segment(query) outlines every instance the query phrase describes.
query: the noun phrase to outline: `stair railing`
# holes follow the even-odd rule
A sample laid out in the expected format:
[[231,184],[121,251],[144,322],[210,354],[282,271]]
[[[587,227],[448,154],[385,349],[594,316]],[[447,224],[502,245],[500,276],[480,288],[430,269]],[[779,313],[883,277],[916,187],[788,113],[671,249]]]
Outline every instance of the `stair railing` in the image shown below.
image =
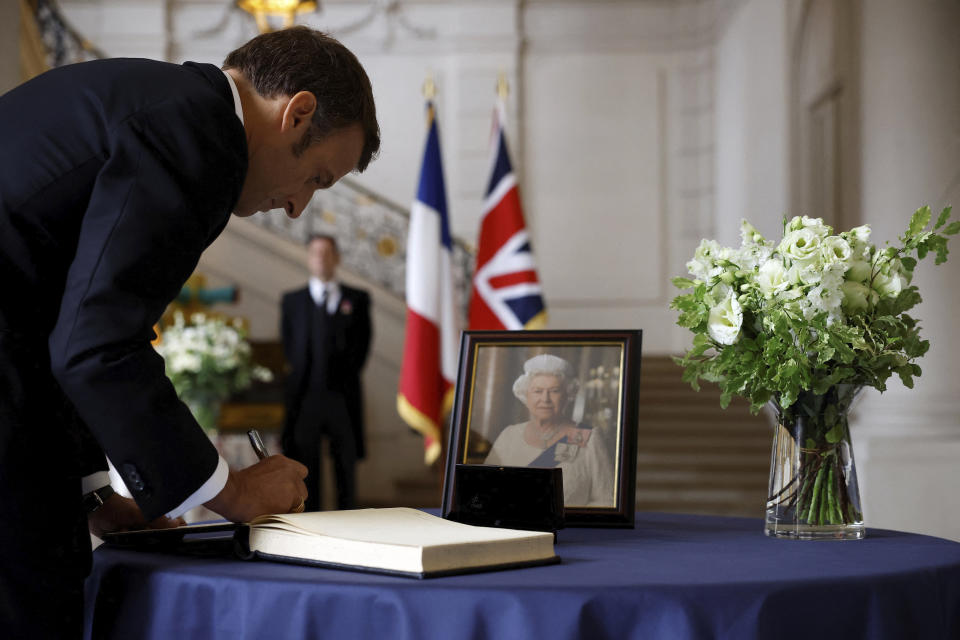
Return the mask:
[[[295,219],[273,213],[256,214],[250,218],[257,225],[291,241],[303,244],[314,233],[329,234],[337,239],[341,255],[341,266],[348,271],[384,288],[401,299],[405,299],[406,258],[407,236],[410,222],[408,210],[346,177],[329,189],[317,191],[302,215]],[[464,241],[454,238],[452,266],[457,302],[464,310],[469,300],[470,286],[475,252]]]

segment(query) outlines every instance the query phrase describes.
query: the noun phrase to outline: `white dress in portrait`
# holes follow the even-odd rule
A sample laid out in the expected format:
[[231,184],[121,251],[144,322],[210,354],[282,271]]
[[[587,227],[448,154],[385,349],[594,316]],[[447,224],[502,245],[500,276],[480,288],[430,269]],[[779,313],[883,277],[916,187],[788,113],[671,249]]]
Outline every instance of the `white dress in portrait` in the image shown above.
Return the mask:
[[[566,507],[615,507],[613,480],[613,459],[599,429],[592,429],[585,445],[557,443],[553,462],[539,466],[557,466],[563,470],[564,503]],[[530,445],[523,438],[526,422],[507,426],[497,437],[483,464],[493,465],[527,467],[544,453],[544,449]]]

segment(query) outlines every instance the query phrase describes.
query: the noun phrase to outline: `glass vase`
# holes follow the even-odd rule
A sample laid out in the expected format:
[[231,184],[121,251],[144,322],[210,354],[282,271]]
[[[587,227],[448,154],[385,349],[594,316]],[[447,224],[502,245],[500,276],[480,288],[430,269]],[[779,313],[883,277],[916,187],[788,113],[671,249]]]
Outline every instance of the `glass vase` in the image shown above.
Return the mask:
[[765,532],[767,536],[809,540],[822,539],[850,540],[863,538],[865,533],[855,463],[848,422],[849,409],[862,387],[854,385],[836,385],[820,395],[805,391],[786,409],[776,400],[771,402],[777,418],[772,449],[768,499],[766,507]]

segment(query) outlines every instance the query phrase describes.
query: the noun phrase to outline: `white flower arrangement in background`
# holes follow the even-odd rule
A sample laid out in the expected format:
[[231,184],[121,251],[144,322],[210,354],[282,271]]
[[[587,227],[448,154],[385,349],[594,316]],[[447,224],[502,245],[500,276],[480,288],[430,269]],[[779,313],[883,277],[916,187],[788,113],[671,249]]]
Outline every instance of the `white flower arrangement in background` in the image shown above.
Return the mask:
[[165,360],[166,373],[180,398],[190,407],[198,421],[208,431],[215,429],[220,404],[231,395],[247,388],[255,381],[270,382],[273,378],[271,371],[265,367],[254,364],[251,359],[251,348],[241,321],[237,319],[229,320],[220,316],[196,312],[187,317],[180,310],[173,313],[173,323],[163,328],[154,347]]

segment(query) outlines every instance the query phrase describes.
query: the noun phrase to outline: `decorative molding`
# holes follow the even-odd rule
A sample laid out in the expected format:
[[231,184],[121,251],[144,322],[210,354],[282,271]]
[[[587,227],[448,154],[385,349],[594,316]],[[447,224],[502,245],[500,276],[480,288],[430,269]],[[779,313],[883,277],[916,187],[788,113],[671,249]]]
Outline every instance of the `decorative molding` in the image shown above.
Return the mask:
[[744,0],[633,1],[621,0],[604,0],[592,2],[572,1],[544,1],[527,1],[523,7],[528,49],[529,53],[669,53],[700,49],[714,45]]
[[560,298],[552,297],[548,300],[550,308],[566,308],[570,309],[583,308],[586,304],[593,308],[616,309],[638,309],[649,308],[660,309],[665,301],[659,296],[655,298],[635,298],[631,297],[625,298]]
[[659,194],[660,236],[659,240],[660,254],[660,270],[659,277],[660,287],[656,301],[665,304],[669,304],[669,296],[668,289],[670,252],[671,220],[669,213],[672,200],[670,192],[671,167],[669,145],[669,100],[667,71],[662,68],[657,71],[657,121],[659,157]]

